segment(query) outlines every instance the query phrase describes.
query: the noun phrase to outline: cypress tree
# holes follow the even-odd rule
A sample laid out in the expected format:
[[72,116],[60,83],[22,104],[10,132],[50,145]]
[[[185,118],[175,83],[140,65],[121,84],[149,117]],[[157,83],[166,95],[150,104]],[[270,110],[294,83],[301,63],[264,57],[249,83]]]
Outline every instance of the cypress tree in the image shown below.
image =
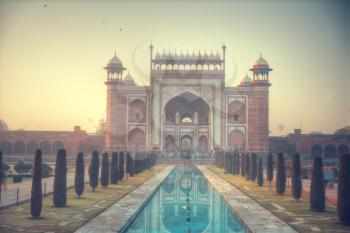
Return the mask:
[[57,153],[56,162],[55,172],[54,183],[54,189],[53,198],[54,206],[57,207],[64,207],[66,206],[67,198],[66,185],[67,169],[66,152],[64,149],[60,149]]
[[245,171],[246,179],[249,180],[250,180],[250,158],[249,154],[246,154],[245,157]]
[[139,172],[139,162],[140,152],[136,152],[135,154],[134,163],[134,168],[135,174],[136,176]]
[[42,208],[42,153],[40,149],[37,149],[35,154],[33,170],[32,184],[31,191],[31,214],[33,218],[37,218],[40,216]]
[[261,186],[262,188],[264,180],[263,177],[263,162],[262,158],[260,158],[258,159],[258,163],[257,180],[258,186]]
[[103,153],[102,159],[101,174],[101,186],[103,187],[107,187],[109,183],[109,164],[108,153]]
[[339,220],[342,225],[350,226],[350,154],[343,154],[340,160],[339,169],[338,195],[338,200],[337,204],[338,212],[338,216]]
[[266,168],[267,175],[267,179],[269,182],[270,188],[270,192],[271,190],[271,186],[273,178],[274,168],[273,154],[271,153],[269,153],[267,157],[267,170]]
[[292,164],[292,172],[291,181],[292,185],[291,188],[293,196],[295,200],[299,200],[301,198],[302,190],[302,186],[301,169],[300,160],[300,156],[299,154],[295,154],[293,155]]
[[219,153],[220,159],[220,168],[222,168],[223,170],[224,166],[224,151],[220,151]]
[[228,151],[228,156],[229,160],[227,161],[229,161],[228,165],[229,169],[228,170],[229,174],[233,174],[234,166],[235,166],[234,161],[234,155],[231,150],[229,153]]
[[244,177],[245,177],[245,157],[243,152],[241,155],[241,176]]
[[98,185],[99,173],[100,160],[99,162],[99,153],[98,151],[94,151],[92,155],[92,157],[89,169],[90,186],[92,189],[92,191],[96,191],[95,190]]
[[236,154],[236,170],[235,174],[238,175],[239,175],[240,171],[240,157],[238,151]]
[[75,180],[75,191],[78,197],[79,197],[83,194],[84,188],[84,183],[85,185],[84,178],[85,178],[84,176],[85,172],[84,159],[83,153],[78,153],[76,160]]
[[130,152],[127,153],[129,153],[130,165],[130,176],[134,176],[135,174],[135,161]]
[[254,153],[252,153],[251,157],[250,174],[251,172],[250,177],[251,181],[255,182],[257,174],[256,175],[257,167],[257,155]]
[[286,186],[286,177],[285,164],[283,152],[278,154],[277,165],[276,183],[276,192],[281,195],[284,194]]
[[231,174],[230,170],[231,164],[231,156],[230,151],[228,151],[226,152],[227,156],[227,173]]
[[0,149],[0,203],[1,201],[2,187],[2,183],[5,178],[5,174],[3,170],[3,163],[2,156],[2,152]]
[[111,184],[117,184],[118,182],[118,155],[115,151],[114,153],[113,151],[111,160],[110,175],[110,180]]
[[310,208],[312,211],[319,212],[324,212],[325,210],[325,191],[324,182],[323,165],[322,158],[320,157],[314,157],[312,176],[310,188]]
[[123,180],[124,176],[124,152],[119,152],[119,159],[118,164],[119,170],[118,168],[119,172],[119,180]]

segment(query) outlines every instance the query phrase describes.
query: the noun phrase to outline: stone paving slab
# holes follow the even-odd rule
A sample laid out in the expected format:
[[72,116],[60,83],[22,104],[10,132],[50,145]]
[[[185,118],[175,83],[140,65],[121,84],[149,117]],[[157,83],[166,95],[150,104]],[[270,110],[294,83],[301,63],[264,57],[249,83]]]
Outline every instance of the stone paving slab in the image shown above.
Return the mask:
[[91,233],[95,232],[106,233],[110,233],[121,232],[133,219],[138,212],[147,202],[152,196],[157,189],[163,181],[170,173],[174,168],[175,166],[171,165],[166,167],[153,177],[124,197],[117,202],[99,215],[92,219],[87,223],[76,231],[74,233]]
[[211,185],[218,191],[237,216],[251,232],[258,233],[294,233],[298,232],[293,229],[286,223],[274,215],[238,189],[233,186],[225,180],[219,176],[208,169],[207,166],[200,165],[198,168],[203,174]]

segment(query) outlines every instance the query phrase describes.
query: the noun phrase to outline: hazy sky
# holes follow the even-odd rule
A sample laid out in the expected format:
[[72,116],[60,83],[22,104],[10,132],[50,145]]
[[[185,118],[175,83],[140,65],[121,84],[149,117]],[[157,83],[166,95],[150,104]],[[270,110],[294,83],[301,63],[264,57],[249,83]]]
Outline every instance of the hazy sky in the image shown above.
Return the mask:
[[[116,51],[117,55],[128,69],[139,85],[149,84],[149,45],[151,41],[161,52],[164,48],[174,50],[220,50],[223,43],[227,46],[227,68],[226,85],[233,86],[237,84],[258,57],[261,51],[274,70],[270,75],[270,129],[273,135],[285,134],[301,126],[304,132],[317,131],[332,132],[345,125],[350,125],[350,81],[349,77],[350,57],[350,17],[346,15],[350,9],[350,5],[344,1],[239,1],[212,1],[147,1],[9,1],[0,0],[0,118],[6,121],[10,129],[43,130],[71,130],[74,125],[81,125],[83,129],[93,132],[99,119],[105,117],[106,102],[105,71],[103,67]],[[281,132],[277,125],[284,125],[285,129]]]

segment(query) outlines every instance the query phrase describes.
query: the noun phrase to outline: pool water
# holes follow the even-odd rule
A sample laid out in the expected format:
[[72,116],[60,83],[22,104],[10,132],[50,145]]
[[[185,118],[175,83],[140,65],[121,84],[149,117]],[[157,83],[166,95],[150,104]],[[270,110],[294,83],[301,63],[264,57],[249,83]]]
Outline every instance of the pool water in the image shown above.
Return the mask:
[[244,227],[233,213],[219,194],[212,187],[200,171],[196,168],[192,166],[177,166],[164,181],[151,199],[137,216],[125,232],[130,233],[198,233],[202,232],[211,233],[217,233],[246,232]]

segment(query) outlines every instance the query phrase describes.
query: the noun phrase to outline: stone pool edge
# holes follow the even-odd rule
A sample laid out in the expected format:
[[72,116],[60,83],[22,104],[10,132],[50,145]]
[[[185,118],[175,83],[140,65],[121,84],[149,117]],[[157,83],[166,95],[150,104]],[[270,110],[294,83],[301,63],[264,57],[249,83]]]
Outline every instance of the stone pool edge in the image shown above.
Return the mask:
[[221,177],[209,170],[208,170],[207,166],[201,165],[196,166],[202,173],[207,180],[213,187],[222,197],[225,201],[249,232],[256,233],[297,233],[297,231],[295,230],[285,222],[280,219],[264,208],[254,200],[249,197],[238,189],[229,183]]
[[163,169],[157,174],[137,188],[128,194],[101,213],[87,222],[87,223],[75,231],[75,233],[87,233],[96,232],[107,233],[124,232],[131,223],[137,215],[144,207],[152,197],[166,177],[167,177],[176,166],[170,165]]

